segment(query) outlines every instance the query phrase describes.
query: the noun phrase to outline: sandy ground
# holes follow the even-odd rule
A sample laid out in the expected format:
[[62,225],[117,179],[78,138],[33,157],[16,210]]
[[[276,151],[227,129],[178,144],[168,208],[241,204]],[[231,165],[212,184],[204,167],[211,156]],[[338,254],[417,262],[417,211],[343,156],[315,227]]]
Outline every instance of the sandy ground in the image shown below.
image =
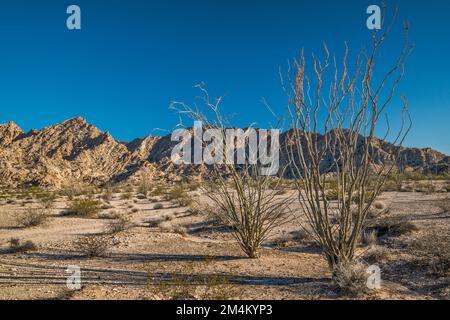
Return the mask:
[[[11,237],[32,241],[39,247],[36,251],[12,254],[0,254],[0,299],[167,299],[165,289],[159,284],[168,282],[178,275],[189,275],[204,276],[219,275],[225,279],[213,290],[224,291],[233,299],[330,299],[341,298],[333,290],[327,265],[320,251],[313,243],[306,241],[286,241],[283,246],[275,246],[272,241],[286,238],[289,233],[300,228],[295,222],[276,230],[275,235],[262,247],[260,259],[246,259],[229,231],[207,223],[203,217],[191,214],[188,209],[160,199],[163,209],[154,210],[155,200],[133,198],[128,200],[121,200],[120,194],[114,194],[110,209],[102,210],[126,213],[134,224],[128,229],[112,235],[105,236],[110,245],[104,257],[86,258],[74,247],[74,241],[85,234],[103,234],[107,225],[111,220],[95,218],[82,218],[59,215],[67,206],[65,199],[58,199],[47,222],[41,226],[29,228],[18,227],[14,218],[28,207],[37,205],[35,200],[25,204],[0,202],[0,247],[5,247]],[[428,234],[450,234],[450,213],[442,211],[440,204],[448,200],[448,194],[428,194],[413,192],[385,192],[380,197],[390,208],[389,216],[405,217],[418,226],[418,231],[389,240],[384,243],[388,251],[387,257],[380,265],[382,272],[382,289],[364,298],[373,299],[449,299],[450,278],[446,277],[437,278],[429,275],[427,270],[413,269],[410,265],[409,243]],[[72,292],[66,288],[67,268],[73,265],[79,266],[81,270],[82,290]],[[171,223],[185,227],[186,234],[163,231],[150,223],[167,215],[175,215]],[[197,291],[204,287],[198,286]]]

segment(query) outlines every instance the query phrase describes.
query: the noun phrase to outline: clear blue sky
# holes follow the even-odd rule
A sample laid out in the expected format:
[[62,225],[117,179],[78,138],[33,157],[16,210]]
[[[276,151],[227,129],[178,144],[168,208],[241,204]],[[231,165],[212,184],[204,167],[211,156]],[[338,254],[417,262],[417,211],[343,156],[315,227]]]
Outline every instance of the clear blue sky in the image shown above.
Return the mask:
[[[151,134],[153,128],[172,129],[179,119],[167,109],[171,100],[193,101],[197,93],[192,86],[204,80],[213,95],[225,94],[225,111],[237,112],[239,121],[245,124],[256,122],[263,127],[273,119],[260,102],[263,97],[277,110],[283,110],[285,100],[279,84],[278,69],[286,65],[287,60],[297,56],[302,46],[308,52],[319,50],[324,40],[333,51],[342,51],[344,41],[348,42],[350,49],[356,51],[365,43],[370,33],[365,27],[365,10],[369,4],[381,4],[381,1],[340,1],[198,0],[73,0],[69,1],[33,0],[3,0],[0,4],[0,122],[15,121],[25,130],[47,126],[74,116],[81,116],[122,141]],[[399,5],[400,15],[396,30],[401,30],[401,21],[407,19],[411,25],[411,38],[416,47],[407,65],[406,76],[398,92],[408,96],[415,127],[407,141],[408,146],[424,147],[430,146],[450,155],[450,19],[450,2],[434,0],[422,1],[399,0],[387,2],[389,6]],[[71,4],[80,5],[82,12],[82,31],[69,31],[66,27],[66,7]],[[394,32],[384,50],[385,58],[392,58],[401,40],[400,33]]]

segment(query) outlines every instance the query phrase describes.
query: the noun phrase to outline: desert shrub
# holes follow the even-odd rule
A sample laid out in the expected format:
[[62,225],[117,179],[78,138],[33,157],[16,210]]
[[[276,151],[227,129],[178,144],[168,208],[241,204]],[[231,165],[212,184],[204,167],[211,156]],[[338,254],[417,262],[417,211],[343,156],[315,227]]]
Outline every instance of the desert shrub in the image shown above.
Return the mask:
[[336,287],[336,289],[341,295],[353,297],[359,297],[368,293],[369,290],[367,286],[368,275],[366,269],[364,265],[354,262],[356,263],[341,263],[336,265],[333,271],[333,281]]
[[126,193],[122,193],[120,197],[121,200],[128,200],[132,199],[133,196],[131,192],[124,192]]
[[17,222],[20,226],[25,227],[25,228],[38,226],[44,223],[47,219],[47,214],[44,209],[34,208],[33,209],[29,209],[26,211],[20,214],[17,218]]
[[122,215],[107,224],[106,229],[106,233],[113,234],[123,231],[127,229],[131,226],[131,222],[129,218],[126,216]]
[[102,199],[106,201],[111,201],[113,197],[113,188],[108,186],[104,188],[103,193],[101,196]]
[[239,297],[239,291],[230,283],[228,274],[215,274],[207,272],[214,260],[205,257],[205,260],[200,262],[192,262],[181,266],[167,276],[161,276],[161,274],[156,274],[151,271],[148,272],[147,288],[160,299],[169,300],[227,300]]
[[186,191],[184,187],[182,186],[177,186],[169,191],[166,195],[166,200],[168,200],[172,201],[180,206],[184,207],[188,206],[193,203],[192,199]]
[[182,226],[178,225],[174,225],[172,231],[174,233],[184,236],[186,236],[187,232],[186,228]]
[[100,257],[104,256],[107,252],[109,245],[109,240],[107,237],[95,235],[87,235],[79,238],[80,239],[75,240],[74,245],[75,249],[79,251],[84,255],[88,257]]
[[375,201],[370,207],[368,210],[368,217],[371,218],[375,218],[380,216],[389,212],[389,208],[384,202],[380,201]]
[[173,226],[171,222],[169,221],[159,221],[157,225],[160,230],[164,232],[172,232],[173,228]]
[[147,198],[145,194],[141,193],[140,193],[136,195],[136,198],[142,200]]
[[97,214],[97,218],[102,219],[109,219],[107,220],[119,219],[122,215],[116,211],[112,210],[114,211],[106,212],[105,212]]
[[153,207],[154,211],[155,210],[163,209],[164,207],[165,206],[161,203],[156,203]]
[[311,239],[311,237],[310,232],[304,229],[298,229],[300,230],[293,231],[290,233],[293,241],[301,242],[306,241]]
[[69,208],[64,212],[64,215],[71,215],[83,217],[90,217],[97,214],[100,210],[100,204],[99,202],[95,200],[84,199],[80,199],[78,200],[74,200],[71,204]]
[[326,192],[326,198],[330,201],[335,201],[339,199],[339,197],[340,191],[338,187],[331,186]]
[[151,192],[151,196],[160,196],[166,192],[166,187],[162,185],[157,185],[156,188],[155,186]]
[[368,223],[367,230],[372,230],[376,231],[378,237],[386,236],[390,236],[395,237],[414,232],[419,230],[416,225],[405,218],[390,218],[388,219],[384,219],[380,221],[376,221],[373,223]]
[[56,200],[56,194],[46,193],[45,194],[41,194],[38,198],[41,204],[45,209],[49,209],[53,208],[55,200]]
[[418,192],[426,193],[428,194],[436,192],[436,188],[434,184],[430,181],[428,182],[422,183],[418,183],[415,189]]
[[30,240],[23,242],[20,239],[16,238],[11,238],[8,242],[9,246],[5,249],[4,248],[3,253],[9,254],[18,253],[23,253],[37,250],[37,246],[31,241]]

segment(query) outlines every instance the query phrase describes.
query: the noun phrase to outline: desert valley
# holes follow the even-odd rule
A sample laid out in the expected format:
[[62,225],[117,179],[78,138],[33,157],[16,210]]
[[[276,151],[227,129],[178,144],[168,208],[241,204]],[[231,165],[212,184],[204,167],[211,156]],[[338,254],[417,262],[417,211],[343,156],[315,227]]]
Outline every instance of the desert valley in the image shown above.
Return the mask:
[[[120,142],[79,117],[46,128],[24,132],[12,122],[0,126],[0,299],[302,299],[450,299],[450,157],[431,149],[401,148],[402,171],[388,177],[382,191],[370,208],[356,251],[357,258],[362,264],[379,266],[381,273],[381,288],[367,291],[349,280],[350,285],[335,284],[321,249],[309,232],[302,207],[295,201],[289,206],[294,219],[275,228],[262,244],[257,259],[247,258],[233,235],[235,226],[218,221],[214,213],[218,210],[205,194],[204,186],[208,184],[208,167],[175,165],[169,160],[173,143],[169,136],[137,139],[128,143]],[[280,201],[297,197],[293,179],[288,176],[273,177],[276,196]],[[67,286],[72,266],[80,267],[81,287],[73,291]],[[398,147],[381,142],[377,145],[381,154]],[[328,193],[331,206],[336,205],[331,184]],[[286,155],[281,154],[281,162],[286,161]]]

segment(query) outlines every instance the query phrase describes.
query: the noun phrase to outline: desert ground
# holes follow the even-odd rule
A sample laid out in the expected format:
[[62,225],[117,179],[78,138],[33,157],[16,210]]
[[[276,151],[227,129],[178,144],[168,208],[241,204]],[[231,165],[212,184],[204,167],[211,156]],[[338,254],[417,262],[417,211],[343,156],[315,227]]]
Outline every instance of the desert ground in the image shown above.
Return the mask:
[[[297,203],[292,209],[296,217],[292,222],[276,229],[272,236],[263,244],[259,259],[250,259],[246,257],[233,237],[231,228],[218,224],[207,211],[215,208],[205,206],[207,201],[198,186],[183,186],[175,184],[143,191],[134,186],[117,186],[105,188],[88,188],[77,190],[48,190],[40,188],[2,188],[0,198],[0,299],[264,299],[348,299],[348,296],[336,293],[327,264],[319,248],[302,228],[303,215]],[[436,181],[432,188],[416,189],[412,184],[400,191],[384,191],[378,199],[374,212],[368,220],[366,228],[375,232],[375,239],[362,241],[358,249],[359,258],[367,264],[376,264],[381,268],[382,288],[358,298],[365,299],[450,299],[449,257],[450,253],[450,196],[447,181]],[[81,290],[69,290],[66,285],[68,266],[81,267]],[[296,191],[289,190],[278,197],[286,197]]]

